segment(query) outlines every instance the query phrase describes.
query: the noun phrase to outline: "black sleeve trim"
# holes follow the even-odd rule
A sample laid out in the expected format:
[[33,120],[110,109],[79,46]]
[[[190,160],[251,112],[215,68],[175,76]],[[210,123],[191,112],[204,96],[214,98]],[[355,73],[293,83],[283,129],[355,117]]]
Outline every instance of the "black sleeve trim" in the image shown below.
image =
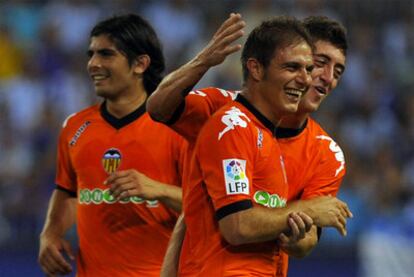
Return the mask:
[[228,215],[241,211],[249,209],[253,207],[251,200],[247,199],[248,200],[243,200],[238,202],[232,203],[217,210],[216,213],[216,218],[218,221],[227,216]]
[[184,99],[177,108],[174,112],[171,117],[165,124],[167,125],[171,125],[175,123],[181,116],[184,111],[185,107],[185,99]]
[[67,189],[61,186],[57,185],[56,184],[56,189],[62,191],[63,191],[69,194],[69,196],[77,198],[75,197],[77,197],[77,193]]
[[317,237],[318,241],[319,241],[322,234],[322,228],[321,227],[317,227]]

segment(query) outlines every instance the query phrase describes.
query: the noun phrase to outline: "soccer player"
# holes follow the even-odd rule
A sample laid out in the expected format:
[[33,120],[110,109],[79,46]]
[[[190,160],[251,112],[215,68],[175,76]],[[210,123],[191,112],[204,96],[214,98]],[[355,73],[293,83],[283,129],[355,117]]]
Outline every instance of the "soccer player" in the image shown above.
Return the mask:
[[[289,186],[289,193],[288,200],[309,198],[320,195],[335,195],[345,172],[343,154],[341,150],[329,136],[309,117],[309,113],[316,110],[321,102],[336,86],[345,68],[345,58],[347,46],[344,26],[325,17],[310,17],[305,20],[305,25],[315,41],[316,47],[314,58],[316,69],[313,73],[314,80],[311,88],[301,101],[297,114],[290,116],[281,122],[283,128],[278,128],[277,136],[285,159],[288,180],[293,182]],[[161,120],[167,122],[175,129],[184,134],[190,142],[197,134],[190,134],[187,127],[197,130],[210,115],[223,104],[235,98],[235,92],[211,88],[192,92],[186,97],[184,102],[182,91],[190,91],[186,87],[192,87],[210,67],[222,62],[228,54],[238,50],[240,45],[229,45],[242,34],[239,29],[244,25],[239,15],[233,15],[217,32],[208,46],[193,60],[177,71],[168,76],[148,102],[150,112]],[[307,254],[317,243],[316,227],[313,227],[311,232],[306,232],[306,239],[302,239],[304,234],[288,237],[282,234],[279,239],[279,243],[283,250],[294,256],[301,257]],[[172,255],[167,255],[164,270],[170,275],[175,273],[175,264],[173,260],[175,253],[180,251],[175,249]],[[287,275],[287,256],[283,254],[284,263],[279,257],[277,272],[278,276]],[[327,197],[322,201],[331,201],[332,207],[328,205],[324,208],[333,213],[338,211],[333,207],[341,203]],[[345,219],[338,217],[339,221],[333,224],[343,235],[346,231],[344,223],[339,223]],[[185,258],[181,260],[181,273],[183,273],[183,263]],[[173,238],[171,245],[178,247]],[[178,107],[177,111],[172,117],[172,112]],[[266,199],[268,195],[262,195],[262,199]],[[157,107],[158,100],[163,104]]]
[[[151,120],[145,109],[146,100],[160,82],[164,66],[164,60],[159,41],[152,27],[138,15],[129,14],[110,18],[97,24],[91,31],[87,68],[94,85],[96,94],[104,99],[102,103],[85,109],[68,117],[65,121],[59,138],[56,186],[51,198],[44,228],[40,236],[39,264],[47,276],[67,274],[73,270],[65,255],[73,260],[75,256],[64,236],[67,230],[76,222],[79,239],[79,251],[77,257],[77,276],[159,276],[163,257],[181,205],[181,165],[185,152],[185,141],[166,126]],[[142,182],[150,178],[157,181]]]
[[[269,218],[255,217],[263,210],[250,207],[251,202],[269,207],[283,206],[284,200],[280,195],[262,189],[250,192],[266,178],[260,175],[267,171],[260,166],[260,158],[274,157],[270,152],[263,156],[254,153],[254,148],[260,148],[259,152],[264,152],[268,143],[265,130],[270,131],[270,137],[275,135],[274,130],[275,120],[269,122],[268,118],[274,116],[281,116],[275,110],[286,108],[301,96],[297,88],[291,87],[289,81],[285,83],[279,77],[288,71],[292,73],[302,67],[296,62],[304,57],[290,49],[296,44],[288,39],[296,38],[288,28],[272,24],[268,22],[263,24],[250,35],[243,52],[244,77],[246,82],[242,95],[248,95],[253,91],[250,101],[256,103],[252,105],[242,97],[238,96],[238,101],[243,104],[235,104],[229,109],[213,116],[218,123],[207,123],[215,131],[208,133],[208,127],[204,127],[196,147],[195,167],[191,172],[196,178],[190,181],[184,195],[184,206],[186,222],[205,220],[202,225],[206,229],[201,231],[196,229],[187,232],[182,257],[186,252],[186,244],[195,249],[180,262],[186,263],[185,259],[202,256],[198,261],[199,270],[206,274],[217,274],[216,270],[229,273],[240,274],[246,272],[232,267],[231,263],[220,266],[220,261],[228,261],[233,254],[237,253],[240,248],[224,244],[224,249],[214,248],[214,242],[204,238],[203,235],[220,241],[218,231],[231,244],[247,243],[272,239],[289,219],[272,226],[278,220],[271,217],[279,215],[283,219],[283,213],[289,210],[295,210],[293,205],[286,209],[279,209],[275,215],[273,211],[265,210]],[[160,85],[157,92],[152,101],[148,103],[150,111],[157,106],[153,104],[160,99],[167,103],[166,93],[179,94],[171,101],[180,104],[180,93],[187,88],[192,86],[210,67],[223,61],[227,54],[236,51],[239,46],[228,46],[232,41],[241,35],[240,29],[244,24],[241,20],[239,15],[232,15],[217,32],[210,43],[195,59],[172,74]],[[217,89],[198,90],[188,96],[185,103],[180,108],[169,122],[173,128],[185,134],[191,130],[187,127],[192,125],[199,129],[197,124],[211,114],[220,103],[209,98],[210,94],[231,100],[234,93]],[[351,215],[345,204],[334,198],[326,197],[305,202],[309,207],[313,207],[313,211],[309,211],[319,226],[336,226],[341,233],[345,233],[345,218]],[[295,228],[295,224],[290,224],[292,220],[299,225],[309,222],[305,214],[292,214],[289,220],[289,224]],[[250,267],[253,272],[264,274],[269,263],[274,262],[273,273],[276,267],[276,260],[269,259],[266,265]],[[206,210],[201,207],[197,209],[197,202],[212,201],[214,205]],[[192,105],[191,96],[195,98],[205,98],[204,105]],[[238,157],[249,157],[254,159],[222,159],[222,164],[217,156],[228,157],[234,155]],[[255,232],[247,226],[253,222],[262,232]],[[213,227],[209,226],[214,211],[219,220],[218,224],[213,220]],[[166,119],[161,111],[153,113],[156,118]],[[236,134],[227,141],[219,142],[228,134]],[[257,110],[255,105],[268,112],[267,117]],[[196,215],[201,209],[206,215],[200,219]],[[206,243],[215,250],[217,254],[212,254],[212,250],[205,249]],[[205,189],[204,194],[200,191],[200,182],[201,178]],[[279,56],[287,53],[292,54],[284,60]],[[266,101],[259,94],[272,95],[273,99],[265,97]],[[187,134],[190,143],[196,135]],[[273,185],[266,188],[270,190],[274,188],[277,183],[274,179]],[[230,154],[221,149],[220,144],[225,149],[232,149]],[[208,151],[214,145],[221,150]],[[269,128],[256,125],[258,120]],[[241,252],[252,250],[248,247],[242,247]],[[246,268],[249,264],[246,258],[242,267]],[[270,243],[268,248],[256,245],[257,249],[263,247],[268,250],[272,248]],[[205,132],[209,134],[206,139],[202,139]],[[256,167],[260,168],[259,173],[255,176]],[[234,199],[230,205],[225,202],[230,199]],[[262,222],[266,222],[266,227],[260,228]],[[272,48],[274,41],[281,43]],[[244,196],[250,194],[251,198],[244,199]],[[222,166],[224,174],[218,173]],[[287,98],[278,98],[278,93]],[[214,138],[213,133],[218,133],[218,138]],[[216,263],[216,266],[206,266],[211,263]],[[253,175],[252,180],[248,177],[249,173]],[[300,230],[308,230],[302,225]],[[269,178],[267,185],[273,182]],[[212,166],[211,161],[219,167]],[[186,122],[182,126],[179,121]],[[202,178],[196,174],[201,172]],[[200,236],[205,243],[199,241]],[[174,117],[179,118],[176,123]],[[271,234],[265,232],[272,230]],[[167,109],[167,114],[172,111]],[[209,206],[204,203],[203,207]],[[175,105],[170,103],[170,107]]]

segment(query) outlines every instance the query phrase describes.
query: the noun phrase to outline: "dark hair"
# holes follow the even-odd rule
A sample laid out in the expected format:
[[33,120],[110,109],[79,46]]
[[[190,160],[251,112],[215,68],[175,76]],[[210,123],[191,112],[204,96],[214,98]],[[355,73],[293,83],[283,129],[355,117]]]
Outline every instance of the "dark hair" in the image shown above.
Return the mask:
[[266,68],[269,66],[270,62],[277,50],[290,45],[304,41],[310,45],[313,51],[313,44],[311,38],[302,22],[291,16],[277,16],[263,22],[250,33],[244,46],[241,58],[243,73],[243,78],[246,82],[249,73],[247,67],[247,62],[249,58],[255,58]]
[[162,74],[165,68],[165,63],[163,54],[161,44],[155,32],[149,23],[138,15],[132,14],[127,14],[125,15],[115,16],[100,22],[93,28],[90,34],[91,37],[97,36],[105,34],[113,41],[117,49],[127,57],[130,67],[138,57],[145,54],[149,56],[151,60],[150,65],[144,73],[143,80],[144,88],[149,96],[156,88],[162,79]]
[[325,16],[309,16],[303,20],[304,25],[313,39],[314,43],[320,40],[326,41],[330,43],[336,47],[342,50],[343,54],[346,56],[347,49],[348,47],[346,35],[347,31],[345,27],[340,23]]

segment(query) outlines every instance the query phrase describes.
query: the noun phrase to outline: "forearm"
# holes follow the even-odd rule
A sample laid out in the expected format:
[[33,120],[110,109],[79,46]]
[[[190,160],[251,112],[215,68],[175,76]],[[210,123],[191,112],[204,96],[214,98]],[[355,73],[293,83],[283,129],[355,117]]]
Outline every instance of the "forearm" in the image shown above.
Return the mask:
[[175,71],[165,77],[156,90],[147,100],[147,110],[151,116],[155,119],[166,123],[172,116],[182,102],[183,102],[186,95],[192,88],[203,76],[207,72],[210,67],[197,56],[192,60]]
[[169,243],[164,259],[162,267],[160,277],[173,277],[177,276],[182,244],[184,239],[186,227],[183,214],[181,214],[177,221],[171,237]]
[[170,208],[178,212],[181,212],[182,204],[182,189],[179,187],[171,185],[165,184],[160,183],[161,187],[160,188],[160,195],[158,198],[159,202],[160,201]]
[[63,236],[67,230],[71,228],[76,221],[76,198],[69,196],[69,194],[63,191],[55,190],[52,195],[50,200],[45,222],[41,235],[41,237],[47,235]]
[[236,245],[261,242],[277,239],[282,232],[286,232],[290,229],[287,222],[290,211],[290,208],[278,208],[274,209],[258,207],[254,207],[246,210],[229,215],[219,221],[220,230],[225,239],[231,244]]

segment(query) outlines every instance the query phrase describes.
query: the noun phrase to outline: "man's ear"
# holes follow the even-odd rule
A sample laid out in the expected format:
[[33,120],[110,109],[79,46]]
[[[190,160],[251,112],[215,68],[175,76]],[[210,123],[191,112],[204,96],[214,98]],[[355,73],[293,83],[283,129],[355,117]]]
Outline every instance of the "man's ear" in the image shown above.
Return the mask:
[[151,60],[149,56],[145,54],[137,57],[132,66],[133,66],[133,70],[135,74],[142,74],[146,71],[149,66],[151,62]]
[[262,80],[264,76],[264,69],[261,63],[257,61],[257,60],[253,58],[249,58],[247,61],[246,66],[249,72],[249,75],[253,80],[258,81]]

